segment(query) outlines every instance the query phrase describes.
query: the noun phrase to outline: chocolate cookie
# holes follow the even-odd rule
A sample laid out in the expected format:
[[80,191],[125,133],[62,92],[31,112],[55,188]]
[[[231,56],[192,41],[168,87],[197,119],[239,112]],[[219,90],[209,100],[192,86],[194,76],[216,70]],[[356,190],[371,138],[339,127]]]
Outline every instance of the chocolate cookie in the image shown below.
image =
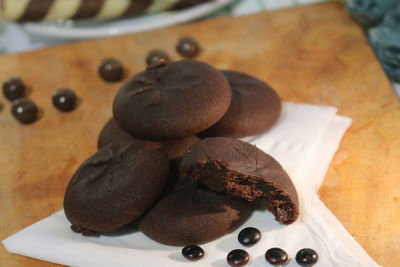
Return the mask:
[[107,121],[107,122],[103,127],[99,135],[97,145],[98,149],[100,149],[109,144],[116,141],[125,140],[138,139],[134,138],[130,135],[121,129],[117,123],[113,118],[112,118]]
[[232,99],[230,107],[223,117],[215,124],[199,135],[205,137],[225,136],[226,137],[241,137],[255,135],[262,133],[269,129],[279,118],[281,111],[281,100],[275,91],[266,83],[254,77],[240,72],[232,71],[221,71],[227,79],[231,87],[232,93]]
[[159,201],[141,221],[138,228],[149,237],[156,241],[167,245],[182,246],[193,244],[199,244],[211,241],[231,231],[240,225],[250,214],[252,210],[252,206],[244,201],[232,199],[226,196],[197,186],[192,184],[186,187],[177,188]]
[[140,73],[135,76],[122,86],[116,95],[113,104],[114,118],[125,131],[138,138],[153,140],[175,139],[193,135],[206,129],[219,120],[228,109],[231,99],[231,92],[229,84],[223,74],[208,64],[193,60],[183,60],[155,65]]
[[169,164],[166,152],[159,144],[137,140],[127,142],[114,142],[101,149],[82,164],[73,176],[67,187],[64,198],[64,210],[67,218],[72,224],[74,229],[79,229],[81,233],[107,232],[118,228],[134,220],[149,209],[159,197],[163,190],[169,174]]
[[275,219],[280,222],[285,224],[289,224],[295,221],[299,214],[299,205],[297,192],[290,178],[281,166],[275,159],[256,147],[247,143],[236,139],[230,138],[216,137],[218,138],[207,138],[193,145],[184,155],[182,159],[180,173],[180,182],[185,183],[196,182],[207,186],[217,192],[225,193],[232,197],[243,199],[250,202],[255,202],[271,211],[275,215]]
[[168,179],[167,186],[166,190],[169,191],[174,188],[178,181],[179,175],[179,171],[181,160],[181,158],[184,154],[189,148],[191,146],[201,140],[195,136],[183,137],[185,138],[176,139],[161,141],[159,142],[164,148],[167,152],[168,156],[170,160],[170,175]]
[[193,135],[194,136],[183,137],[183,138],[160,141],[159,142],[164,148],[167,152],[169,158],[172,159],[176,159],[182,157],[189,147],[201,140],[199,138]]
[[[101,131],[98,140],[98,150],[110,143],[121,140],[129,140],[134,139],[139,140],[133,137],[120,128],[116,121],[112,117],[104,126]],[[174,139],[161,141],[157,142],[163,146],[167,153],[169,159],[173,159],[180,158],[185,152],[189,147],[200,140],[197,136],[189,136],[178,139]]]

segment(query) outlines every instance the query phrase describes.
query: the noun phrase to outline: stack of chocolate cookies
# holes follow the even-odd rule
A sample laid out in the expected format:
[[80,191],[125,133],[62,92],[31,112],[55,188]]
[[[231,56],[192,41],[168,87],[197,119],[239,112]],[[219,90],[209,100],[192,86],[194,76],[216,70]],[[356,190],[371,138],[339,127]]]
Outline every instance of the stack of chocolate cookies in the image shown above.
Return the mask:
[[111,231],[134,221],[139,229],[155,241],[169,245],[201,244],[215,239],[233,230],[246,220],[255,207],[266,208],[274,214],[277,221],[287,225],[294,222],[299,214],[298,198],[296,190],[288,175],[277,161],[256,147],[234,138],[259,134],[265,132],[278,120],[281,110],[281,99],[267,84],[249,75],[233,71],[220,71],[205,63],[191,59],[154,65],[127,81],[116,94],[113,104],[113,117],[103,127],[98,140],[99,151],[82,164],[72,178],[66,190],[64,201],[65,214],[72,225],[72,230],[88,235]]

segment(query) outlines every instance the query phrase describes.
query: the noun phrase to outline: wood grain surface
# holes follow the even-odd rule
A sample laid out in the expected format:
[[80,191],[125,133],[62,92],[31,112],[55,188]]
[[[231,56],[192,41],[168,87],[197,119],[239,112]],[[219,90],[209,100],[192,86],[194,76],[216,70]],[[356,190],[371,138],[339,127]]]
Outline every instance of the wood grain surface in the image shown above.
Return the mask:
[[[0,80],[13,76],[20,76],[29,87],[28,97],[36,102],[42,113],[41,118],[33,125],[20,125],[10,114],[11,104],[0,95],[0,241],[5,238],[61,209],[64,190],[69,179],[81,162],[96,151],[97,136],[102,126],[111,115],[111,105],[114,94],[123,82],[107,83],[101,80],[97,73],[97,66],[101,59],[112,56],[121,59],[127,68],[125,79],[145,68],[145,56],[150,49],[160,48],[169,52],[173,60],[181,59],[174,48],[178,38],[184,35],[192,35],[202,44],[203,50],[198,59],[210,63],[218,68],[243,71],[254,75],[271,84],[285,101],[301,102],[337,106],[340,114],[353,118],[353,124],[345,136],[332,162],[320,192],[321,199],[355,238],[378,263],[388,267],[399,266],[400,260],[400,138],[400,107],[399,102],[389,82],[361,30],[346,13],[343,5],[333,2],[268,12],[242,17],[226,17],[143,33],[77,43],[21,54],[9,54],[0,56]],[[78,107],[71,113],[61,113],[51,105],[51,94],[60,87],[67,87],[76,91],[80,99]],[[51,266],[52,264],[8,253],[4,247],[0,245],[0,266]]]

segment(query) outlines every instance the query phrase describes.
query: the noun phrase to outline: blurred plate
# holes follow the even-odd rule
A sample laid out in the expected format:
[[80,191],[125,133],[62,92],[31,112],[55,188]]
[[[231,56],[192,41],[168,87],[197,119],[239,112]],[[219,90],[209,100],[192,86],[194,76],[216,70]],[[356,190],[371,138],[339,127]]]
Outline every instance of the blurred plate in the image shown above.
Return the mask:
[[215,0],[214,2],[201,4],[196,6],[179,11],[167,11],[159,13],[145,15],[133,18],[129,18],[103,22],[95,22],[90,20],[77,22],[71,20],[55,23],[24,23],[24,29],[30,33],[36,35],[59,39],[83,39],[104,37],[130,33],[145,31],[169,26],[190,21],[202,17],[215,11],[232,2],[234,0]]

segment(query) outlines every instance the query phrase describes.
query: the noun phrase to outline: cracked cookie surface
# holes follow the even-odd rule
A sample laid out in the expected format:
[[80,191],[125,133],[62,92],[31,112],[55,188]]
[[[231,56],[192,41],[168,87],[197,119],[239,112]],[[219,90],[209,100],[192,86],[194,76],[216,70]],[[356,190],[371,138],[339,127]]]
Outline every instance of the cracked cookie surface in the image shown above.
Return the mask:
[[256,147],[245,142],[231,138],[216,137],[218,138],[206,138],[192,146],[184,155],[181,162],[180,179],[180,184],[197,183],[202,184],[217,192],[223,193],[235,198],[242,199],[259,205],[271,211],[274,215],[276,220],[284,224],[289,224],[295,221],[299,215],[299,202],[297,192],[293,183],[288,175],[279,163],[272,157]]
[[144,71],[136,75],[121,87],[115,97],[113,104],[114,117],[120,127],[133,136],[149,140],[156,140],[175,139],[193,135],[206,129],[219,120],[228,109],[231,101],[231,92],[229,84],[223,74],[208,64],[193,60],[182,60],[169,63],[162,63],[149,67]]
[[64,209],[66,216],[73,226],[72,231],[93,235],[98,232],[108,232],[118,228],[134,220],[148,210],[160,196],[168,179],[169,171],[169,163],[166,151],[159,144],[138,140],[115,142],[105,146],[83,163],[72,177],[67,187],[64,198]]

